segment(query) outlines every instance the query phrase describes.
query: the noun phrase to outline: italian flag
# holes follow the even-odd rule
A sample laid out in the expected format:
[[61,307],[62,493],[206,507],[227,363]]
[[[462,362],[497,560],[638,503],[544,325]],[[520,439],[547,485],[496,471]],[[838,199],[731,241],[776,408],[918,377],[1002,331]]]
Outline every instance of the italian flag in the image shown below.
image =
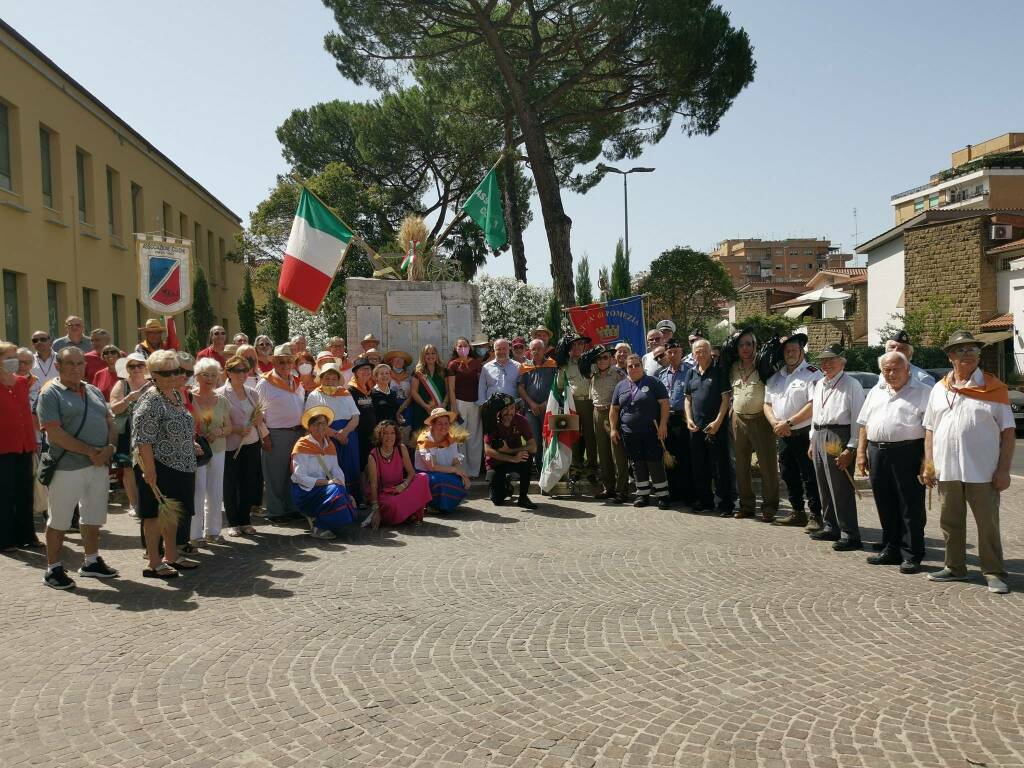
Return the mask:
[[278,288],[279,295],[313,314],[317,312],[328,291],[337,268],[353,238],[353,233],[322,203],[303,186],[298,207],[285,252]]
[[544,450],[539,485],[542,491],[549,493],[568,471],[572,462],[572,448],[579,438],[579,431],[563,431],[555,432],[552,428],[552,416],[575,414],[573,391],[563,370],[554,377],[547,404],[543,429]]
[[419,243],[415,240],[411,240],[406,254],[400,266],[401,271],[407,271],[412,267],[415,262],[417,254],[416,253],[416,249]]

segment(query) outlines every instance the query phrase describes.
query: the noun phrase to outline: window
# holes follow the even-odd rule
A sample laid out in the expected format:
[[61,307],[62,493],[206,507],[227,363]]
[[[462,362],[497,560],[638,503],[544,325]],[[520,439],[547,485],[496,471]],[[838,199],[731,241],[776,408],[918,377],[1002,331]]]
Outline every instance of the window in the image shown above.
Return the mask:
[[168,203],[164,202],[162,205],[162,212],[161,229],[164,236],[170,236],[172,233],[169,227],[171,226],[172,220],[172,208]]
[[18,277],[16,273],[4,270],[3,275],[4,314],[5,328],[5,339],[18,345],[20,336],[19,325],[19,304]]
[[51,133],[41,125],[39,129],[42,193],[42,199],[45,207],[54,209],[54,197],[52,163]]
[[188,217],[183,213],[179,213],[179,227],[178,231],[181,238],[188,238],[189,234]]
[[123,317],[125,300],[123,296],[112,294],[112,342],[120,347],[124,341],[123,336],[124,319]]
[[915,212],[919,212],[924,210],[924,205],[925,201],[924,198],[919,198],[914,201],[914,208]]
[[76,151],[76,167],[79,222],[85,224],[90,223],[92,218],[92,165],[91,156],[79,148]]
[[107,166],[106,171],[107,209],[108,211],[108,233],[113,236],[120,237],[121,225],[120,218],[120,193],[119,172]]
[[219,247],[218,252],[221,284],[226,287],[227,279],[226,254],[225,242],[223,238],[219,238]]
[[216,263],[215,262],[214,241],[213,232],[207,231],[207,265],[208,263],[207,276],[211,285],[217,285],[217,273],[215,270]]
[[47,299],[48,329],[52,338],[57,338],[62,334],[58,331],[61,327],[60,322],[60,286],[55,281],[47,281]]
[[86,335],[99,324],[94,321],[98,320],[97,308],[97,293],[94,289],[82,288],[82,306],[83,308],[82,317],[85,328]]
[[194,256],[195,264],[202,264],[202,251],[201,247],[202,243],[201,236],[201,226],[198,222],[194,224],[194,235],[193,240]]
[[131,188],[132,222],[132,229],[133,233],[144,233],[144,210],[143,191],[142,187],[132,181]]
[[939,207],[939,194],[933,194],[929,196],[928,203],[928,208],[935,208]]
[[814,264],[812,263],[808,263],[805,267],[809,270],[813,270],[814,268]]
[[775,270],[779,271],[783,270],[783,265],[775,265]]
[[11,111],[6,104],[0,103],[0,189],[13,190],[12,176],[11,129]]

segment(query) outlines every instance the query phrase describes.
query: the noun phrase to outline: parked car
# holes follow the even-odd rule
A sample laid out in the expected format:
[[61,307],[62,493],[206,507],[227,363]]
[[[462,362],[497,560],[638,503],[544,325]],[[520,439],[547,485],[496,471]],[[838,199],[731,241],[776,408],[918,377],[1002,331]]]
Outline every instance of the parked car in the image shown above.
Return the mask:
[[846,373],[858,381],[866,392],[876,385],[879,377],[877,373],[858,371],[847,371]]
[[[1014,416],[1016,432],[1018,436],[1024,436],[1024,393],[1015,389],[1009,388],[1009,396],[1010,406]],[[933,368],[925,370],[939,383],[953,369],[949,368]]]

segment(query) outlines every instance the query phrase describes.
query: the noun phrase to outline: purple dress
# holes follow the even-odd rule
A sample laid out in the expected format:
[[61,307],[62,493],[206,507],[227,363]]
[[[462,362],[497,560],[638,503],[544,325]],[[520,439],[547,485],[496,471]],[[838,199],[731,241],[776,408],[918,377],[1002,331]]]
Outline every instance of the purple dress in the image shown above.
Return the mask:
[[424,508],[431,502],[432,497],[427,475],[423,473],[416,473],[408,487],[400,493],[395,493],[393,489],[405,480],[404,469],[401,453],[404,447],[396,445],[390,460],[384,459],[375,447],[371,452],[370,457],[376,464],[378,491],[378,500],[382,523],[389,525],[398,525],[412,517],[422,520]]

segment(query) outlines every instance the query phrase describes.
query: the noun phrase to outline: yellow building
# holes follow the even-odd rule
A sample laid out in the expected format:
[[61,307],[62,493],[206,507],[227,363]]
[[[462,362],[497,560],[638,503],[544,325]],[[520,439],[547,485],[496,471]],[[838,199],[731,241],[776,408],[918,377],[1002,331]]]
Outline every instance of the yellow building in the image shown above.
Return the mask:
[[984,209],[1004,210],[1024,208],[1024,133],[1007,133],[992,139],[952,152],[950,168],[932,174],[927,184],[892,195],[890,204],[893,208],[896,226],[927,210]]
[[827,239],[793,238],[777,241],[767,241],[754,238],[722,240],[710,255],[724,266],[729,273],[735,287],[739,287],[750,282],[794,283],[803,284],[820,270],[833,267],[842,267],[849,254],[839,254]]
[[[225,259],[240,228],[240,218],[6,23],[0,20],[0,266],[2,277],[3,338],[27,345],[33,329],[45,329],[55,336],[63,336],[65,315],[80,314],[87,328],[106,327],[121,348],[134,347],[141,324],[151,313],[138,303],[139,289],[133,233],[157,233],[194,240],[195,263],[206,273],[215,315],[233,333],[237,328],[236,302],[242,290],[243,266]],[[181,338],[185,335],[185,316],[176,319]]]

